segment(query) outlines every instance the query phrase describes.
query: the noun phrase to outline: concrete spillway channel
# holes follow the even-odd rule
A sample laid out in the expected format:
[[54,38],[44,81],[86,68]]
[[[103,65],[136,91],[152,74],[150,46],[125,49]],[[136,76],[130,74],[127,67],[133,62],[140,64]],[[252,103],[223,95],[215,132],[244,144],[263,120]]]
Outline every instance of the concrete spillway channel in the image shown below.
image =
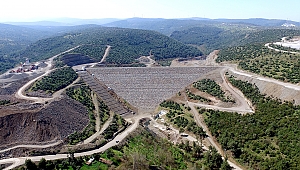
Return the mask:
[[108,91],[107,87],[106,87],[98,82],[94,77],[87,72],[85,71],[82,71],[78,72],[78,74],[83,80],[86,84],[88,84],[91,89],[92,90],[96,93],[113,112],[120,115],[125,115],[130,113],[130,111],[123,106],[123,104],[116,100]]

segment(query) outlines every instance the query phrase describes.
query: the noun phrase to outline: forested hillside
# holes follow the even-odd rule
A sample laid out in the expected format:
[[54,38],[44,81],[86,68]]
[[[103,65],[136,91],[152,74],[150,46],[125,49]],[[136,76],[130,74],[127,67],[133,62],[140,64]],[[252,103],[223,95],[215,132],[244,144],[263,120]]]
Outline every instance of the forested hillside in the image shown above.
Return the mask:
[[197,20],[185,19],[171,19],[151,18],[132,18],[124,20],[109,23],[103,26],[112,27],[129,28],[136,29],[153,30],[161,33],[168,36],[172,34],[172,32],[189,28],[197,27],[202,26],[207,26],[215,24],[220,24],[218,23],[220,22],[200,20],[202,21]]
[[[19,53],[15,53],[12,57],[17,58],[18,56],[27,57],[32,61],[36,61],[46,59],[54,55],[76,46],[79,45],[84,45],[75,51],[99,60],[102,56],[103,52],[101,52],[106,45],[112,46],[110,53],[106,60],[108,63],[123,64],[133,63],[138,58],[143,55],[147,56],[151,53],[157,60],[162,59],[180,57],[194,57],[202,55],[200,51],[193,47],[191,47],[172,39],[159,33],[152,31],[130,29],[116,28],[108,28],[100,27],[96,28],[90,28],[79,31],[37,41],[37,42],[27,47],[26,49]],[[99,50],[95,50],[95,46],[99,46]]]
[[22,57],[16,54],[14,58],[12,58],[9,54],[16,52],[14,53],[16,53],[21,50],[26,48],[28,45],[46,36],[45,36],[45,32],[23,27],[16,26],[5,24],[0,24],[0,73],[4,70],[6,70],[14,66]]
[[256,86],[249,83],[238,80],[231,76],[229,80],[233,85],[241,90],[245,94],[247,98],[251,100],[255,107],[255,114],[249,115],[242,115],[235,113],[233,113],[202,109],[198,112],[206,117],[206,122],[214,136],[216,136],[218,140],[224,149],[231,152],[240,162],[252,169],[300,169],[299,140],[300,134],[299,129],[300,121],[299,116],[300,110],[299,106],[295,106],[289,102],[284,102],[274,99],[265,97],[261,94]]
[[170,37],[182,42],[186,44],[191,44],[201,46],[205,53],[209,53],[213,50],[218,49],[222,49],[235,46],[248,45],[246,44],[264,43],[280,41],[282,37],[300,35],[300,30],[288,29],[246,29],[242,27],[234,29],[229,29],[225,27],[217,26],[212,27],[196,27],[180,31],[176,31],[172,33]]
[[238,62],[238,64],[242,69],[250,71],[254,73],[273,78],[294,83],[300,82],[300,54],[292,54],[277,52],[274,50],[269,49],[262,44],[257,44],[255,45],[250,45],[235,47],[228,48],[220,51],[219,55],[216,61],[219,62],[227,61],[231,61]]

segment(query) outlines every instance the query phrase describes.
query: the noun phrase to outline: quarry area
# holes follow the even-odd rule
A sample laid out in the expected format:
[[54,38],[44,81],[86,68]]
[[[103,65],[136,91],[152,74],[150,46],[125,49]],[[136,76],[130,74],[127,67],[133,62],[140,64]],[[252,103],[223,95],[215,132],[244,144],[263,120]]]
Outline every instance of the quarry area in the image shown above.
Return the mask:
[[300,37],[293,37],[292,39],[288,39],[286,36],[285,38],[283,38],[281,42],[277,42],[273,44],[280,45],[286,47],[288,47],[300,50]]

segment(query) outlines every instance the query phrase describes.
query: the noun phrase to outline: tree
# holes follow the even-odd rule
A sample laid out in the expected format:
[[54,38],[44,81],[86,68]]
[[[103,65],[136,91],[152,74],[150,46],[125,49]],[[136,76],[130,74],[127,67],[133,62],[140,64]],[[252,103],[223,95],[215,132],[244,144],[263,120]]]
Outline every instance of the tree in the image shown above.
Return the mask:
[[38,169],[35,163],[32,162],[31,159],[26,159],[25,164],[27,170],[37,170]]
[[227,156],[221,165],[220,170],[232,170],[232,168],[229,164],[227,160]]
[[222,166],[221,165],[223,162],[221,155],[218,153],[216,149],[211,146],[209,147],[209,151],[206,152],[204,156],[204,163],[208,168],[213,169],[218,169]]
[[38,164],[38,168],[41,170],[44,170],[48,168],[46,168],[47,162],[45,159],[46,158],[42,158],[39,162]]

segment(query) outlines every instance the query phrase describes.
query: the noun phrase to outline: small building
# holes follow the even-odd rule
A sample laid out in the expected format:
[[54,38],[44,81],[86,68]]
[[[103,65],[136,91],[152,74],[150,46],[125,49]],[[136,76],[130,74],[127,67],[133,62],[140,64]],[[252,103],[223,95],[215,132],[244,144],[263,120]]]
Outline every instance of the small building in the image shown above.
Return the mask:
[[154,119],[160,118],[162,116],[168,113],[166,112],[168,111],[161,110],[160,112],[155,115]]
[[86,162],[86,165],[90,165],[94,160],[93,156],[92,158],[88,159],[90,160]]

